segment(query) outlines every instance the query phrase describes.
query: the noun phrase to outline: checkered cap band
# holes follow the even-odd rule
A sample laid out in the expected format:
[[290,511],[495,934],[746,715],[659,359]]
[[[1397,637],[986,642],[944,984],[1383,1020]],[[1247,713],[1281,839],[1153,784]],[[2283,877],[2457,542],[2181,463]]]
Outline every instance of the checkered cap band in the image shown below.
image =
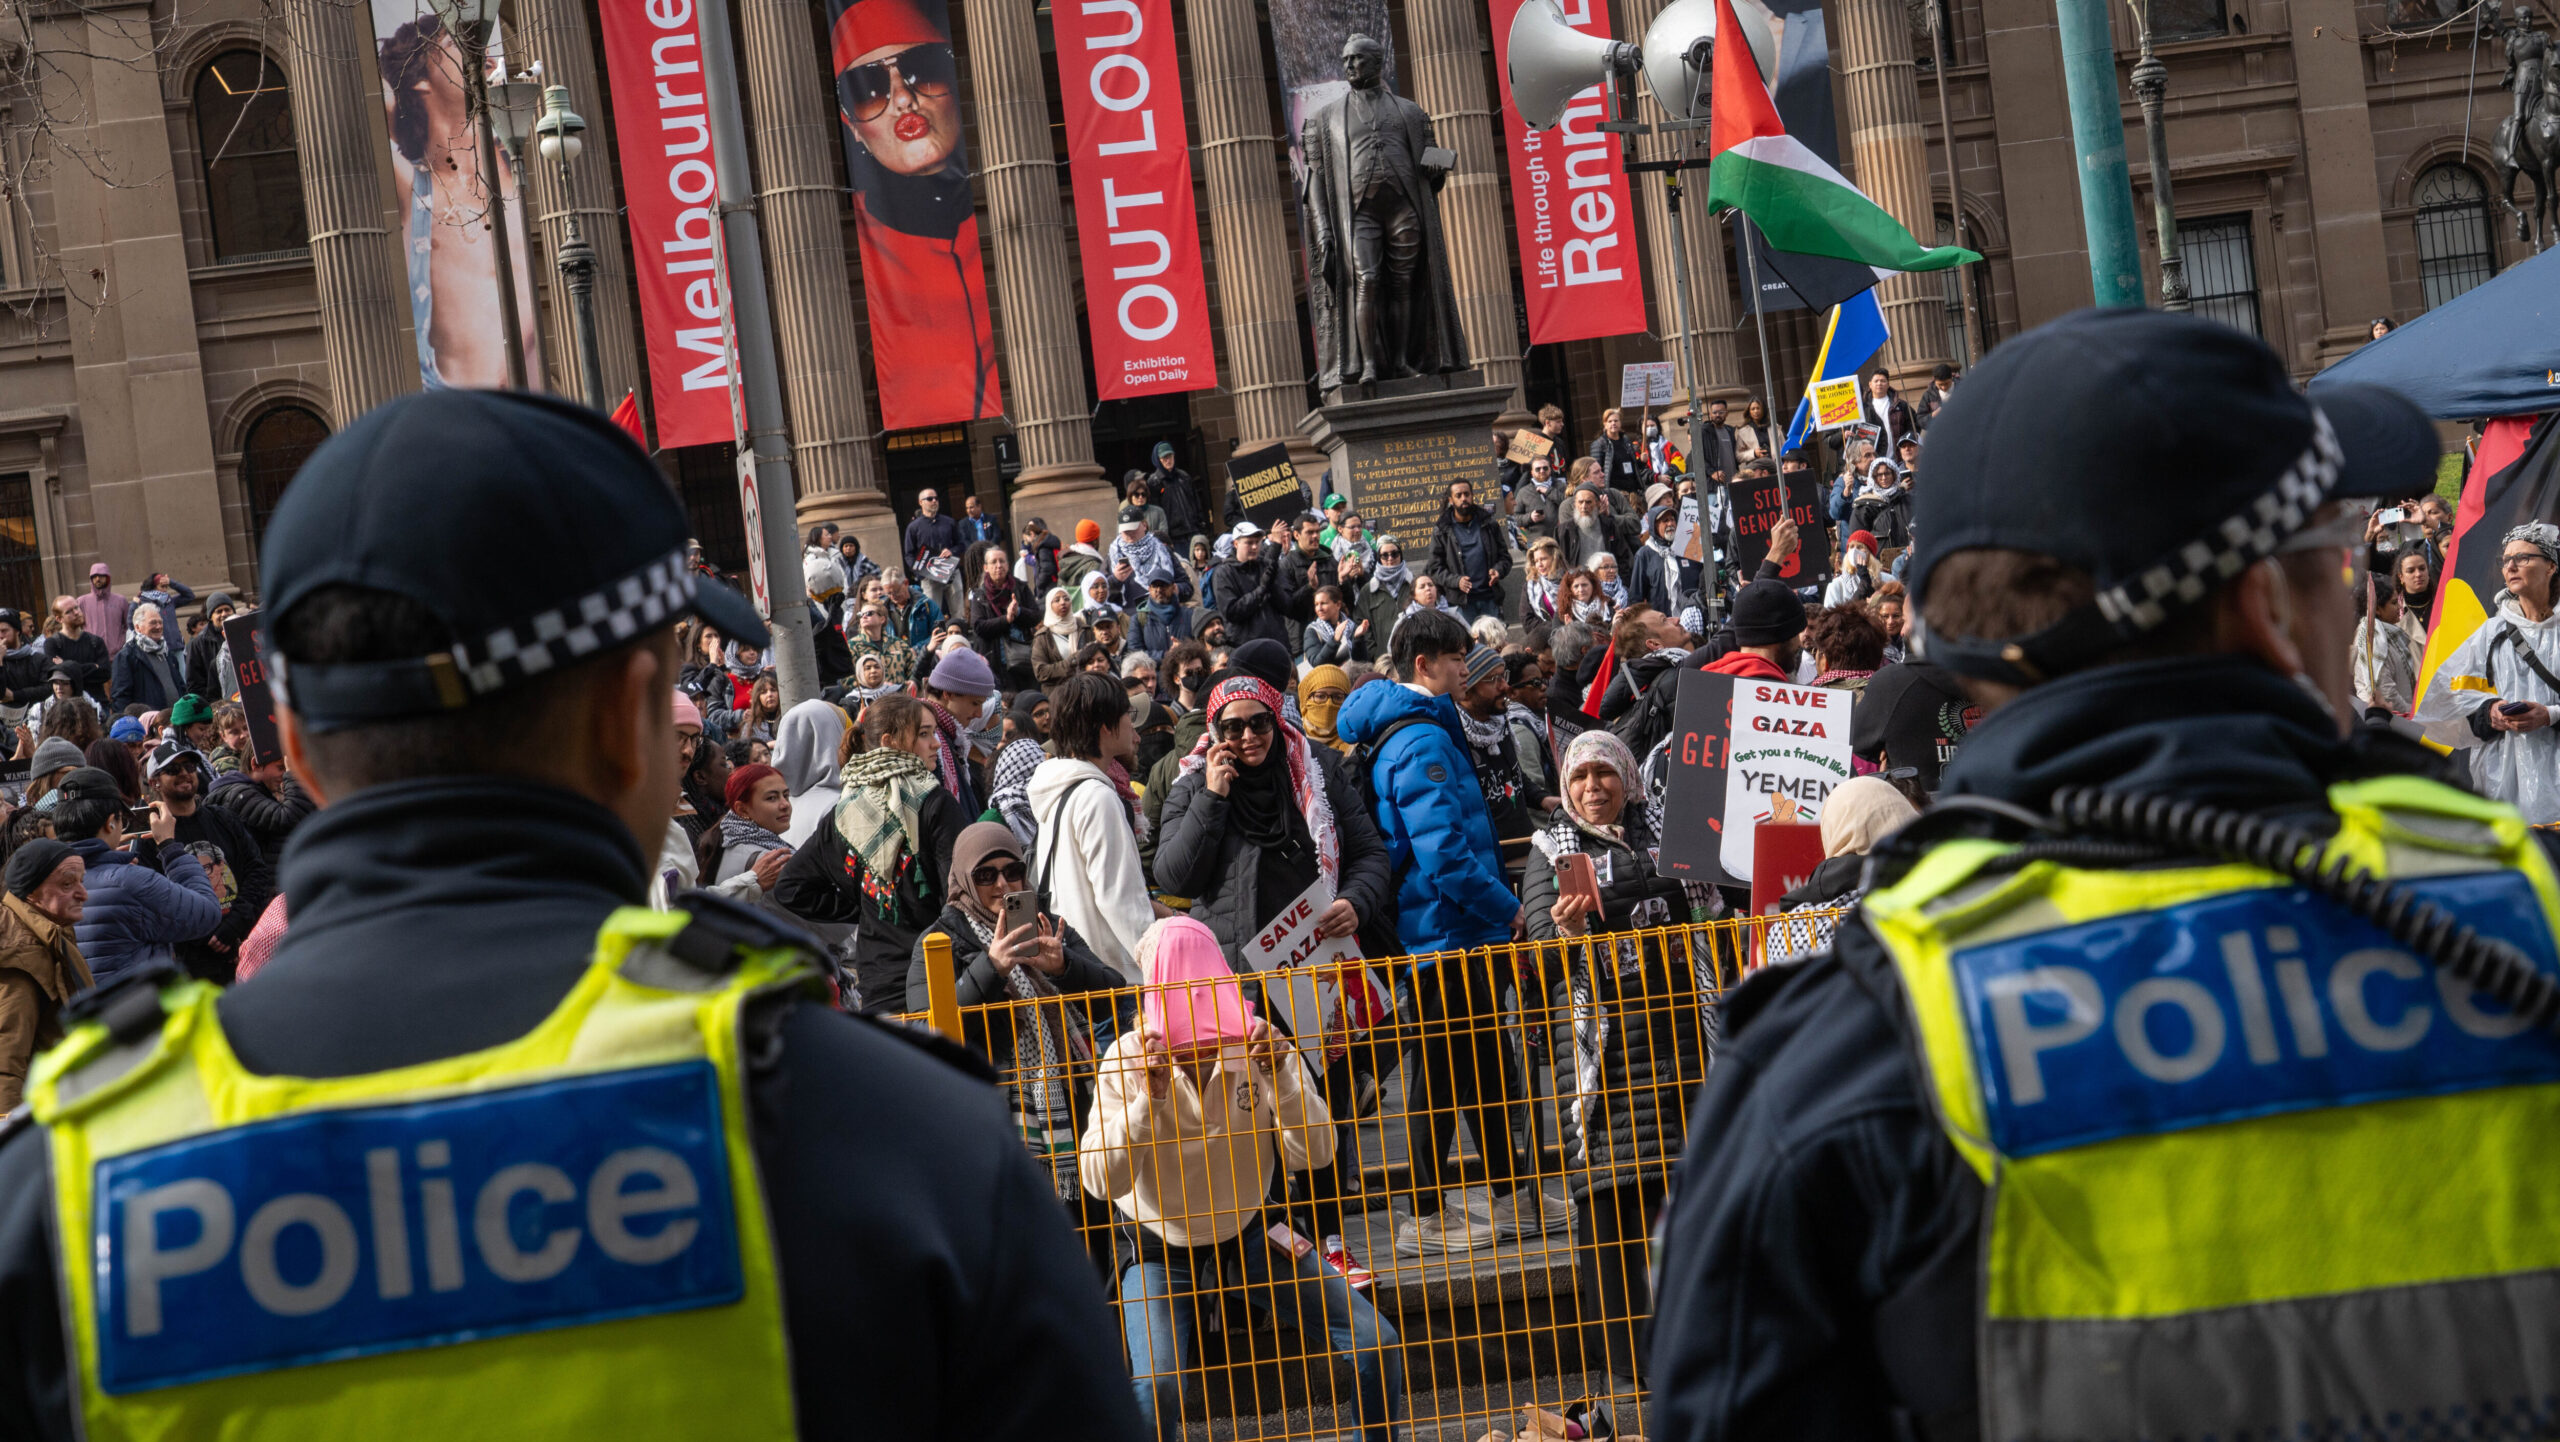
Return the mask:
[[455,645],[451,654],[475,696],[483,696],[619,644],[688,610],[698,580],[685,564],[685,553],[681,548],[631,574],[573,602],[488,634],[483,640]]
[[2215,586],[2257,561],[2274,554],[2285,539],[2302,528],[2326,501],[2337,482],[2344,457],[2329,420],[2314,406],[2314,432],[2309,445],[2268,490],[2245,511],[2224,520],[2205,538],[2191,541],[2126,582],[2097,596],[2100,612],[2121,631],[2139,636],[2161,626],[2175,609],[2200,602]]

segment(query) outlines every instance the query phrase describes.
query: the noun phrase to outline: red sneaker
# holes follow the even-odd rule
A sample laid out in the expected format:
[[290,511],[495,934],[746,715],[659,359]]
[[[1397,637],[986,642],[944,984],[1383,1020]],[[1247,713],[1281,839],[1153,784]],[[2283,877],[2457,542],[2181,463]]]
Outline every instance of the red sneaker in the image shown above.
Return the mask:
[[1355,1290],[1366,1290],[1375,1282],[1375,1276],[1348,1253],[1346,1246],[1337,1240],[1325,1253],[1325,1262]]

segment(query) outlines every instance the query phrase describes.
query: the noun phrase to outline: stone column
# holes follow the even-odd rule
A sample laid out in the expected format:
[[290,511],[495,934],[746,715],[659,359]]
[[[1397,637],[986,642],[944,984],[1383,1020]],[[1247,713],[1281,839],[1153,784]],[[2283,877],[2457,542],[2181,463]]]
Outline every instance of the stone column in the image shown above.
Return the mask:
[[[545,266],[555,266],[573,213],[596,258],[593,306],[606,405],[611,406],[640,385],[640,345],[626,254],[627,231],[615,199],[614,137],[601,118],[605,91],[598,76],[593,39],[582,0],[526,0],[516,11],[510,68],[540,60],[544,83],[567,87],[572,107],[591,120],[565,188],[558,164],[541,156],[538,144],[528,140],[524,152],[530,195],[528,209],[542,230],[543,245],[527,250]],[[557,395],[580,398],[579,361],[571,293],[554,271],[544,289],[550,323],[545,353],[554,373],[550,389]]]
[[[1283,170],[1261,57],[1260,13],[1242,0],[1211,0],[1187,7],[1201,168],[1205,184],[1230,392],[1235,403],[1240,451],[1288,443],[1302,472],[1325,465],[1324,458],[1296,427],[1308,409],[1295,304],[1297,262],[1288,245],[1288,219],[1280,179]],[[1191,459],[1205,478],[1207,458]]]
[[1484,80],[1486,6],[1482,0],[1414,0],[1407,6],[1415,97],[1429,115],[1437,142],[1456,151],[1459,161],[1440,194],[1443,231],[1471,365],[1482,373],[1486,383],[1512,387],[1510,407],[1496,424],[1509,429],[1534,423],[1519,394],[1522,366],[1509,260],[1501,159],[1494,137],[1495,109]]
[[418,389],[421,379],[408,319],[405,273],[384,213],[383,152],[367,119],[383,109],[368,12],[336,0],[291,0],[284,8],[293,58],[290,97],[320,317],[336,422],[341,427],[387,399]]
[[785,383],[801,524],[832,521],[854,530],[869,555],[894,557],[900,553],[898,530],[882,490],[865,397],[861,355],[857,343],[842,210],[843,156],[832,91],[817,58],[826,51],[804,0],[738,0],[739,30],[753,122],[758,204],[767,257],[774,326]]
[[[1708,399],[1742,400],[1744,395],[1735,336],[1737,319],[1720,231],[1723,225],[1705,207],[1706,170],[1681,172],[1683,193],[1681,213],[1688,253],[1690,324],[1702,373],[1700,389]],[[1629,183],[1641,215],[1657,326],[1663,342],[1662,358],[1673,361],[1684,384],[1688,368],[1681,347],[1673,267],[1682,263],[1671,242],[1663,178],[1656,174],[1630,175]],[[1619,39],[1639,40],[1669,0],[1628,0]],[[1639,159],[1663,160],[1678,152],[1680,136],[1656,133],[1639,137]],[[1640,119],[1658,120],[1662,112],[1648,102],[1639,102]],[[1691,132],[1697,156],[1705,154],[1704,135]],[[1611,375],[1604,389],[1614,398],[1617,376]]]
[[1024,464],[1013,498],[1017,518],[1040,513],[1055,533],[1071,534],[1075,520],[1091,516],[1110,534],[1117,511],[1117,495],[1093,459],[1089,398],[1073,302],[1079,283],[1067,251],[1039,40],[1032,8],[1016,0],[966,0],[966,38],[1002,325],[1007,412],[1017,426]]
[[[2323,325],[2315,352],[2301,344],[2287,361],[2298,376],[2327,367],[2370,341],[2370,317],[2392,312],[2381,217],[2373,127],[2368,102],[2362,46],[2337,42],[2358,32],[2355,6],[2333,0],[2310,0],[2287,8],[2306,143],[2304,150]],[[2179,149],[2171,144],[2172,167]]]
[[[1933,243],[1935,224],[1925,131],[1921,118],[1908,14],[1900,0],[1840,0],[1837,10],[1854,180],[1861,190],[1926,244]],[[1951,362],[1945,340],[1943,277],[1930,273],[1899,273],[1879,283],[1878,296],[1891,337],[1882,355],[1898,391],[1926,384],[1936,364]]]

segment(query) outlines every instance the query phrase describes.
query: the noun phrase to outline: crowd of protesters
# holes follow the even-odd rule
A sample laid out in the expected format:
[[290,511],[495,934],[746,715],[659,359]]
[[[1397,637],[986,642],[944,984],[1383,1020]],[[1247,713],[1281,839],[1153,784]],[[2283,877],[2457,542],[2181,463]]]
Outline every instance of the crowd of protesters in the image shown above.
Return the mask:
[[5,856],[5,894],[0,894],[0,1111],[18,1102],[31,1056],[62,1036],[61,1007],[83,989],[162,964],[224,985],[255,973],[283,923],[274,862],[314,803],[276,758],[257,755],[222,625],[243,610],[224,592],[197,593],[166,575],[151,575],[131,595],[118,591],[109,567],[97,564],[84,595],[57,597],[44,615],[0,608],[0,654],[29,684],[0,688],[0,854]]
[[[1570,1234],[1585,1318],[1649,1314],[1646,1250],[1715,1035],[1706,1008],[1640,1000],[1710,992],[1695,955],[1650,937],[1555,949],[1548,971],[1515,965],[1501,942],[1584,942],[1727,916],[1744,898],[1658,869],[1674,702],[1683,671],[1855,690],[1852,779],[1820,815],[1824,862],[1787,896],[1773,960],[1826,945],[1831,909],[1856,901],[1865,853],[1923,806],[1977,714],[1952,675],[1906,655],[1903,573],[1928,426],[1956,379],[1943,369],[1915,404],[1875,377],[1867,424],[1836,449],[1788,448],[1763,402],[1713,406],[1682,447],[1654,416],[1611,411],[1579,452],[1557,407],[1539,413],[1540,453],[1450,478],[1430,529],[1379,530],[1334,493],[1265,525],[1211,499],[1168,444],[1124,480],[1114,521],[1006,526],[969,494],[954,513],[928,488],[883,560],[835,525],[812,526],[800,561],[823,692],[787,709],[772,657],[695,619],[679,630],[679,801],[657,843],[655,901],[698,886],[806,930],[825,947],[841,1005],[880,1018],[925,1011],[942,977],[971,1012],[961,1039],[997,1070],[1022,1133],[1085,1232],[1121,1313],[1142,1414],[1171,1415],[1210,1277],[1289,1290],[1354,1368],[1363,1429],[1386,1437],[1404,1408],[1395,1326],[1365,1298],[1375,1279],[1343,1224],[1363,1184],[1356,1128],[1400,1072],[1411,1194],[1398,1193],[1392,1249],[1410,1260]],[[220,623],[239,607],[157,575],[126,597],[104,568],[41,619],[0,610],[0,652],[42,656],[44,685],[0,694],[26,783],[6,807],[5,895],[0,895],[0,1107],[16,1101],[31,1054],[61,1037],[61,1007],[85,987],[163,960],[216,984],[245,979],[287,923],[274,864],[313,800],[252,742]],[[2355,645],[2358,700],[2548,779],[2551,695],[2496,714],[2421,706],[2415,677],[2451,514],[2430,496],[2374,519]],[[1361,1046],[1311,1067],[1245,957],[1252,940],[1312,893],[1315,931],[1383,959],[1401,1054]],[[1523,1144],[1527,1089],[1506,1017],[1552,1017],[1568,1172]],[[1804,474],[1819,513],[1770,525],[1752,574],[1726,482]],[[2511,625],[2550,633],[2557,532],[2510,542]],[[1184,1017],[1126,1000],[1139,987],[1189,990],[1235,1024],[1206,1047]],[[1631,1332],[1601,1329],[1607,1371],[1639,1376]],[[1267,1248],[1258,1235],[1304,1216],[1312,1247]]]

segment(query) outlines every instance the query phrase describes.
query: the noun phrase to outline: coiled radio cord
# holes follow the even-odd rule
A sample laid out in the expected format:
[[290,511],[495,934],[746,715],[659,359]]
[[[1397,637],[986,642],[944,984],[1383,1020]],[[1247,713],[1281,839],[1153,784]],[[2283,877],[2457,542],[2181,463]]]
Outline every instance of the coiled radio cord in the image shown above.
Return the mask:
[[2323,842],[2307,833],[2260,816],[2168,797],[2077,787],[2055,793],[2053,812],[2063,831],[2107,833],[2173,849],[2204,852],[2282,874],[2380,928],[2391,938],[2538,1027],[2560,1032],[2560,981],[2538,969],[2530,957],[2510,943],[2483,934],[2404,885],[2365,870],[2343,854],[2322,862]]

